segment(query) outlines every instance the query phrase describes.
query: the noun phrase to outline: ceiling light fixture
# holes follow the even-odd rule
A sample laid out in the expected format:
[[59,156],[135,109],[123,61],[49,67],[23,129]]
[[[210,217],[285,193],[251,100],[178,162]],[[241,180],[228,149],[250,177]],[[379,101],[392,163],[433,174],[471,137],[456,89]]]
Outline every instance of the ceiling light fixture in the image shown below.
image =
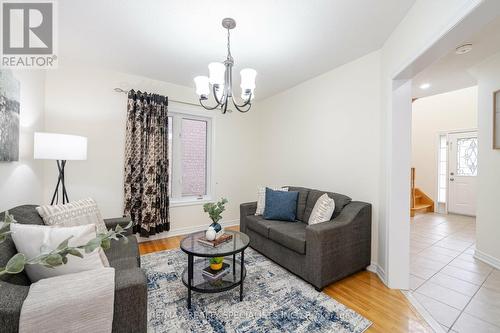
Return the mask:
[[[250,110],[251,106],[251,101],[254,97],[255,81],[257,73],[254,69],[248,68],[240,70],[241,78],[241,87],[242,91],[241,96],[243,103],[239,105],[234,98],[232,86],[232,69],[234,62],[230,49],[230,30],[235,28],[236,24],[235,20],[231,18],[223,18],[222,25],[227,31],[227,55],[226,59],[223,63],[217,62],[213,62],[208,65],[209,73],[209,77],[205,76],[197,76],[193,79],[196,85],[196,92],[199,96],[199,102],[206,110],[213,110],[219,107],[224,115],[228,110],[229,99],[239,112],[246,112]],[[207,100],[212,89],[216,105],[212,107],[204,105],[203,101]]]
[[430,86],[430,83],[424,83],[420,85],[420,89],[425,90],[429,88],[430,88],[431,84]]
[[472,44],[470,43],[465,44],[461,45],[456,48],[455,53],[458,55],[462,55],[468,53],[472,50]]

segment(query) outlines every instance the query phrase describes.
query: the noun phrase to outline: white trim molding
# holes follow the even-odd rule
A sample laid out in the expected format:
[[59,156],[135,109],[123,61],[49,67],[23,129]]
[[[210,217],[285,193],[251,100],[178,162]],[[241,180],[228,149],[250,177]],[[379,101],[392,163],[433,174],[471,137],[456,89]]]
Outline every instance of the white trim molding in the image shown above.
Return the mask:
[[377,263],[373,261],[372,260],[370,264],[366,269],[369,271],[374,273],[380,278],[383,283],[387,285],[386,275],[385,272],[381,266]]
[[432,316],[418,300],[413,296],[413,292],[404,290],[401,290],[401,291],[412,305],[415,309],[422,317],[433,330],[434,332],[439,333],[445,333],[444,329],[442,327]]
[[[137,233],[136,235],[137,241],[140,243],[154,240],[163,239],[175,236],[186,235],[196,232],[205,231],[208,227],[210,223],[206,223],[202,225],[193,226],[189,227],[178,228],[165,232],[156,235],[152,235],[148,237],[140,237]],[[224,227],[236,226],[239,225],[239,218],[234,220],[230,220],[219,222]]]
[[475,258],[495,268],[500,270],[500,260],[496,258],[477,249],[476,248],[474,254],[474,258]]

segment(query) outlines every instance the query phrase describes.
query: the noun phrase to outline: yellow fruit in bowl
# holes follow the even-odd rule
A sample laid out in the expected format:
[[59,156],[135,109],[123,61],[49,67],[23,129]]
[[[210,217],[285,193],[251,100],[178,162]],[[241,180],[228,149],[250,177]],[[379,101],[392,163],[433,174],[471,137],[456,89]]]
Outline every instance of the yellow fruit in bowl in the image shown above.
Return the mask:
[[214,263],[210,264],[210,268],[215,271],[220,270],[222,267],[223,263],[222,262],[220,263]]

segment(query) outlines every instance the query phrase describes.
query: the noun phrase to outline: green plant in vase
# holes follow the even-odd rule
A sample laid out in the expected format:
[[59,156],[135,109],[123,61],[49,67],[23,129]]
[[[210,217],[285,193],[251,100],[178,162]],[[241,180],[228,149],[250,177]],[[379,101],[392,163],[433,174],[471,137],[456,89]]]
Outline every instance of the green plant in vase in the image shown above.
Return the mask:
[[203,205],[204,212],[208,213],[209,216],[212,221],[212,223],[209,227],[206,232],[206,237],[208,240],[212,240],[216,239],[218,233],[222,230],[222,226],[218,223],[222,218],[222,214],[225,210],[225,205],[229,201],[225,198],[221,198],[221,200],[216,203],[207,203]]
[[215,271],[217,271],[221,269],[223,265],[224,257],[213,257],[209,259],[210,264],[210,268]]

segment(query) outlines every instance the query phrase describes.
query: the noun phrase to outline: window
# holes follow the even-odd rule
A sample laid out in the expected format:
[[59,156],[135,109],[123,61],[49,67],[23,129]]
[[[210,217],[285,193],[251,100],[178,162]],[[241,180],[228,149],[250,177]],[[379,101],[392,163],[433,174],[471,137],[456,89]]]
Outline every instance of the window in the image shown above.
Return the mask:
[[203,201],[211,199],[211,136],[212,118],[197,116],[173,111],[169,111],[169,145],[170,149],[169,153],[170,197],[172,204],[186,204]]
[[472,137],[468,138],[463,138],[457,139],[457,175],[464,176],[477,176],[477,170],[478,158],[477,160],[478,152],[478,141],[477,137]]
[[447,185],[447,136],[448,135],[444,134],[439,136],[439,167],[438,174],[439,172],[438,183],[438,203],[446,203]]

